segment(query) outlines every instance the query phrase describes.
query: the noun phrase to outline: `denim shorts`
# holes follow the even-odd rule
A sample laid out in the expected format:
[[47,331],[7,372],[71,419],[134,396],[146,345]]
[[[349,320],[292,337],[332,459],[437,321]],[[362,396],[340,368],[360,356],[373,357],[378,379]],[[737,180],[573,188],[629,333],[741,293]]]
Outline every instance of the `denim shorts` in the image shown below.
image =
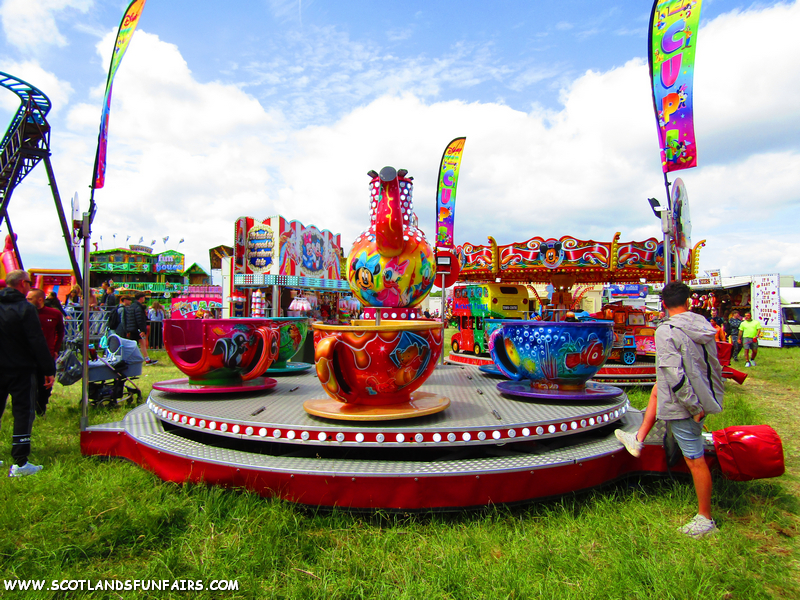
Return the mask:
[[702,435],[704,418],[698,423],[692,418],[666,421],[684,457],[688,459],[696,459],[704,456],[704,443]]

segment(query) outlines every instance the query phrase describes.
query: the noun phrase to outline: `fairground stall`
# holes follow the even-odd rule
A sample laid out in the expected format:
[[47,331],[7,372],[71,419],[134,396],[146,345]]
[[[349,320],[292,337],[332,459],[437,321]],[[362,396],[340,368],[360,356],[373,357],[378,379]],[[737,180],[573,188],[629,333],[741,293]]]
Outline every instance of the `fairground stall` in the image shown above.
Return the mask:
[[[526,286],[531,297],[522,298],[528,308],[516,302],[502,303],[488,293],[483,294],[488,302],[481,312],[481,302],[471,298],[454,298],[454,312],[461,316],[465,308],[478,310],[484,318],[507,318],[510,311],[532,311],[545,320],[560,322],[581,309],[581,303],[591,286],[600,284],[623,285],[636,286],[637,294],[643,293],[643,284],[664,282],[664,243],[654,238],[641,241],[622,242],[618,231],[610,243],[578,239],[571,236],[552,238],[533,237],[523,242],[500,245],[490,236],[488,245],[463,244],[457,248],[462,265],[459,279],[466,287],[465,291],[501,289],[500,286]],[[596,376],[596,380],[617,385],[645,385],[655,382],[655,366],[652,360],[654,328],[648,323],[645,309],[637,310],[616,302],[604,305],[601,309],[602,317],[614,321],[614,348],[610,360]],[[479,351],[468,354],[459,351],[463,348],[453,347],[449,361],[462,364],[474,364],[492,371],[492,360]],[[686,282],[695,278],[702,240],[685,255],[683,277]],[[548,296],[541,295],[533,284],[547,285]],[[467,317],[470,328],[481,321]],[[488,328],[485,319],[482,326],[485,339]],[[463,337],[460,330],[454,339]]]
[[697,278],[697,285],[692,286],[696,293],[693,299],[693,310],[708,317],[712,308],[716,308],[721,316],[727,319],[733,310],[738,310],[743,317],[746,312],[751,312],[753,319],[760,321],[762,328],[758,345],[776,347],[798,345],[796,333],[791,329],[795,321],[794,309],[787,312],[781,306],[793,304],[794,276],[774,274],[722,277],[718,270],[712,270]]
[[349,317],[342,308],[349,311],[350,305],[339,301],[350,296],[350,289],[346,280],[342,278],[342,261],[341,236],[295,220],[288,220],[281,216],[273,216],[262,221],[249,217],[241,217],[235,221],[235,241],[232,257],[221,257],[223,287],[222,314],[226,317],[307,316],[326,321]]

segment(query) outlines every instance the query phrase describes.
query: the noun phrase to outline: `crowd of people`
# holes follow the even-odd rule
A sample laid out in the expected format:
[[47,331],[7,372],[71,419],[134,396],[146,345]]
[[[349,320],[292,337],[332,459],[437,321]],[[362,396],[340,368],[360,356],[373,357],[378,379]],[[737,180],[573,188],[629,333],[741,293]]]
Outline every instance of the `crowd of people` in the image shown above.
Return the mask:
[[[30,274],[22,269],[6,274],[5,285],[0,291],[0,423],[10,395],[14,420],[11,455],[13,461],[8,474],[13,477],[35,474],[43,468],[29,462],[32,427],[35,417],[45,417],[56,374],[56,362],[70,331],[74,334],[82,332],[83,293],[80,285],[73,286],[63,304],[54,292],[47,293],[34,287]],[[146,308],[146,294],[138,291],[134,296],[124,295],[117,297],[112,283],[107,281],[102,284],[103,292],[99,299],[93,293],[88,297],[90,337],[106,336],[112,333],[138,343],[146,364],[153,365],[159,361],[149,358],[148,347],[161,348],[163,344],[162,326],[167,313],[158,301]]]
[[16,477],[35,474],[42,469],[42,465],[34,465],[28,461],[31,449],[31,435],[33,423],[37,413],[43,415],[55,380],[55,360],[64,332],[63,316],[61,312],[45,305],[44,292],[32,287],[31,275],[22,269],[9,272],[5,278],[6,287],[0,289],[0,420],[4,412],[8,395],[12,400],[12,412],[14,419],[11,454],[13,462],[8,473],[10,477]]

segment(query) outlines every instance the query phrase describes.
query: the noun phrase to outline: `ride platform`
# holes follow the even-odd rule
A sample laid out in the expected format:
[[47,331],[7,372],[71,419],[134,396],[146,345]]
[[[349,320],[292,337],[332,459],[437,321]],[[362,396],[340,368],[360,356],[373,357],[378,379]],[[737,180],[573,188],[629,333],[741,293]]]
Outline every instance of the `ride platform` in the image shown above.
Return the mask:
[[81,433],[81,448],[84,455],[128,458],[166,480],[180,483],[189,481],[249,489],[267,497],[277,497],[305,505],[370,510],[443,510],[525,502],[593,488],[634,473],[665,473],[666,462],[661,441],[664,433],[654,428],[639,459],[628,454],[614,436],[615,428],[636,429],[642,419],[640,411],[631,408],[623,390],[611,399],[572,401],[542,401],[505,396],[497,390],[498,379],[482,375],[476,366],[438,366],[421,391],[450,399],[450,406],[444,411],[417,418],[392,421],[343,421],[314,416],[302,409],[305,401],[326,397],[313,372],[282,378],[274,389],[236,394],[197,396],[154,390],[146,403],[130,412],[122,421],[90,427]]

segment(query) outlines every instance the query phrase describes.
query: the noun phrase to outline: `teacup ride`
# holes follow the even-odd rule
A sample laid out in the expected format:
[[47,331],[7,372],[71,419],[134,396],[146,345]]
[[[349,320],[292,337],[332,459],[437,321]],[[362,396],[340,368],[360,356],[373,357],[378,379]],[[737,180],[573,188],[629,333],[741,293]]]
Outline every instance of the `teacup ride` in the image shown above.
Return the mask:
[[450,398],[434,393],[417,391],[431,375],[442,352],[443,336],[441,324],[434,321],[415,320],[417,306],[431,290],[436,270],[432,249],[415,223],[412,198],[413,183],[406,171],[386,167],[379,173],[370,170],[371,181],[370,228],[356,238],[348,257],[348,280],[353,294],[365,306],[364,313],[375,320],[356,320],[349,326],[314,323],[316,373],[329,398],[308,400],[304,404],[305,411],[315,416],[343,420],[375,421],[414,418],[441,412],[449,406]]
[[[440,326],[408,316],[430,287],[434,272],[429,246],[418,244],[424,236],[411,224],[410,178],[386,170],[373,176],[373,226],[357,240],[348,262],[350,282],[362,303],[374,307],[375,321],[344,326],[315,325],[316,370],[321,380],[301,375],[287,375],[279,389],[210,396],[202,399],[153,389],[146,403],[133,409],[120,421],[89,426],[80,433],[82,454],[126,458],[167,481],[241,488],[307,506],[365,510],[411,511],[450,510],[542,500],[598,487],[631,474],[687,472],[685,463],[669,467],[663,446],[664,424],[656,422],[639,457],[630,456],[615,437],[614,429],[638,430],[643,414],[630,406],[624,391],[606,401],[583,372],[584,362],[593,370],[606,356],[604,342],[599,349],[589,329],[561,322],[562,330],[540,331],[535,352],[514,341],[514,332],[495,338],[499,363],[518,386],[509,393],[487,383],[474,364],[434,366],[442,345]],[[213,385],[218,370],[187,372],[207,355],[217,358],[208,338],[196,325],[171,333],[171,355],[197,386]],[[253,328],[262,332],[244,337],[253,356],[243,357],[232,375],[247,383],[262,363],[258,348],[273,342],[268,321],[256,319]],[[443,396],[437,412],[426,414],[415,404],[423,391]],[[320,383],[336,409],[321,418],[307,409],[320,401]],[[717,462],[712,440],[703,440],[710,466]],[[404,414],[384,414],[399,404],[406,404]],[[393,191],[405,192],[386,209],[384,200],[396,198]],[[415,252],[403,254],[404,242],[409,242]],[[398,223],[387,218],[387,212],[402,216]],[[528,339],[537,337],[528,323]]]
[[508,320],[492,333],[489,345],[491,356],[498,370],[510,380],[497,383],[498,391],[514,398],[545,402],[549,401],[588,402],[606,401],[622,395],[622,390],[616,387],[589,381],[600,369],[611,354],[614,337],[612,321],[559,322],[528,320]]
[[279,354],[266,371],[266,375],[275,376],[296,374],[308,371],[315,365],[309,363],[289,361],[301,348],[306,338],[309,327],[309,320],[305,317],[274,317],[264,319],[279,332]]
[[154,383],[152,389],[181,394],[221,394],[260,391],[272,388],[277,384],[277,380],[262,376],[279,355],[279,335],[277,327],[271,325],[264,319],[238,319],[168,319],[164,321],[164,343],[170,359],[188,377]]

